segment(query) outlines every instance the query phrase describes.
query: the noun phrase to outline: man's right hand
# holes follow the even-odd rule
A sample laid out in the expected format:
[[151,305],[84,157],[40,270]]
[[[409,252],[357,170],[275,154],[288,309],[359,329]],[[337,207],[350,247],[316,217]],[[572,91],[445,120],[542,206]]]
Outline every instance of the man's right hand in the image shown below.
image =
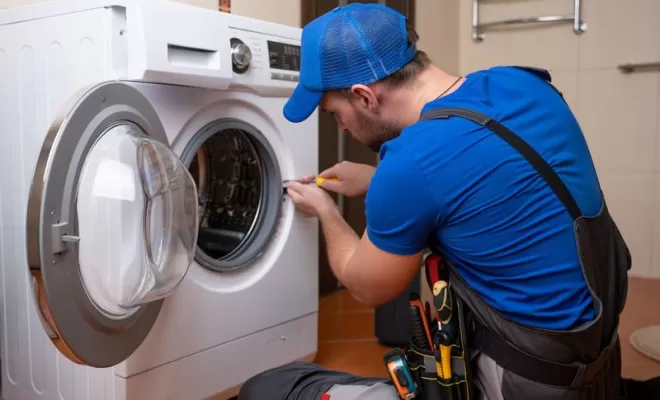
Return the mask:
[[360,196],[366,194],[368,188],[371,180],[375,172],[375,167],[365,164],[361,164],[344,161],[320,173],[318,176],[327,180],[322,182],[321,187],[329,191],[335,192],[349,197]]

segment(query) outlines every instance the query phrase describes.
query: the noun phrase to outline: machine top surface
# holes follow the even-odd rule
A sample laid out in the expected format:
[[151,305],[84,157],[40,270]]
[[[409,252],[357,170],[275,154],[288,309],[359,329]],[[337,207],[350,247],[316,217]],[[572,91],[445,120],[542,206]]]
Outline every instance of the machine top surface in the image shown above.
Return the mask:
[[255,31],[266,33],[298,41],[302,32],[300,28],[275,23],[256,19],[235,14],[231,14],[199,7],[189,4],[165,0],[53,0],[36,3],[21,5],[14,7],[0,10],[0,26],[56,16],[101,8],[118,7],[126,8],[130,13],[131,9],[145,5],[173,5],[187,9],[193,9],[214,14],[219,14],[230,28],[236,28],[241,29],[248,26]]
[[38,35],[29,40],[37,42],[47,40],[63,45],[70,40],[80,40],[87,37],[95,37],[94,41],[107,50],[108,54],[96,53],[104,59],[113,59],[106,80],[117,79],[196,87],[219,90],[246,90],[268,97],[288,97],[299,81],[301,28],[283,25],[166,0],[57,0],[16,7],[0,11],[0,35],[9,39],[0,41],[0,49],[35,44],[20,42],[27,32],[50,31],[47,38]]

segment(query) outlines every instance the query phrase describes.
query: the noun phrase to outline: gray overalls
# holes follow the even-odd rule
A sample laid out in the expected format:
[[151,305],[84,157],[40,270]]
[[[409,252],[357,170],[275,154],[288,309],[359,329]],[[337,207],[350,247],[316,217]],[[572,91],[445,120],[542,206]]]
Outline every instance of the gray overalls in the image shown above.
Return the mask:
[[[526,400],[530,399],[547,400],[561,399],[566,400],[591,399],[605,400],[622,398],[621,387],[621,366],[618,333],[619,316],[626,301],[628,282],[627,273],[631,265],[631,256],[625,243],[604,202],[599,215],[592,217],[583,216],[577,203],[559,177],[540,155],[518,136],[499,123],[484,115],[463,109],[434,109],[424,114],[420,120],[448,118],[465,118],[488,128],[524,156],[548,184],[572,217],[582,270],[591,292],[596,312],[595,320],[569,331],[550,331],[522,326],[507,319],[483,302],[477,294],[467,286],[450,266],[450,284],[466,309],[468,347],[484,354],[477,356],[474,374],[478,376],[487,399]],[[534,70],[537,75],[550,81],[549,74]],[[495,369],[494,373],[483,369]]]

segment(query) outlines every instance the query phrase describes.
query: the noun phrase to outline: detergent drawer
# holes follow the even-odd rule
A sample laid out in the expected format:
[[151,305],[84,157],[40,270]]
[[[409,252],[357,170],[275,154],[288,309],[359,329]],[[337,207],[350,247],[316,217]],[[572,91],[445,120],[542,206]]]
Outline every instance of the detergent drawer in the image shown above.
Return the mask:
[[127,41],[128,61],[128,79],[214,89],[227,89],[232,77],[232,64],[229,26],[225,20],[229,15],[216,11],[174,2],[164,2],[142,2],[130,3],[126,8],[126,29],[124,33]]

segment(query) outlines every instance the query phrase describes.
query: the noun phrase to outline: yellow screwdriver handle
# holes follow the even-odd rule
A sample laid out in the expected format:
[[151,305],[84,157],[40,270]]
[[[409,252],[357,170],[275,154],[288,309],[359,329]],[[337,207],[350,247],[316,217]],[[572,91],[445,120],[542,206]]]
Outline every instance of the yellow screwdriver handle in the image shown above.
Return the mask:
[[441,363],[437,361],[436,362],[437,376],[438,376],[444,379],[443,368]]
[[338,181],[338,179],[334,178],[326,179],[328,178],[317,177],[315,181],[315,182],[317,186],[322,186],[323,182],[324,182],[327,180],[334,181]]
[[442,375],[444,379],[449,379],[452,377],[451,366],[451,347],[449,346],[441,345],[440,347],[442,366]]

